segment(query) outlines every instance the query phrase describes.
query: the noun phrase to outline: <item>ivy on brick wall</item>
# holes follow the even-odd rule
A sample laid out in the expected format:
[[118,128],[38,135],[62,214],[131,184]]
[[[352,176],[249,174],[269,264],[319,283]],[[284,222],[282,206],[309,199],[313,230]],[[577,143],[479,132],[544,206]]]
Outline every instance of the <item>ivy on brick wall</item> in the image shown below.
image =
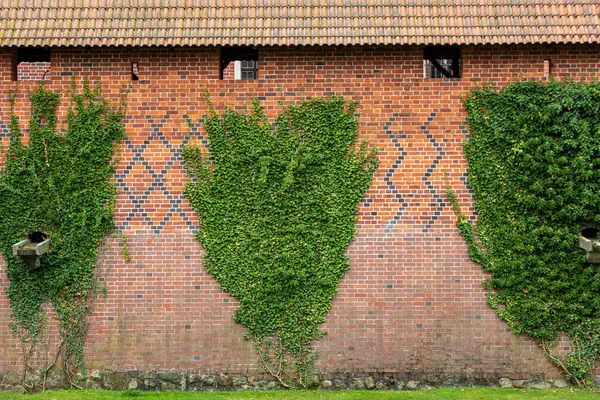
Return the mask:
[[[8,152],[4,154],[5,168],[0,173],[0,198],[2,202],[0,217],[0,249],[7,263],[7,274],[10,281],[7,291],[12,310],[12,328],[22,341],[28,369],[29,358],[43,341],[47,320],[45,304],[50,303],[56,311],[62,341],[56,358],[70,376],[78,369],[85,373],[83,349],[87,329],[85,318],[91,308],[91,299],[95,283],[94,274],[99,245],[105,236],[113,227],[113,206],[116,194],[114,185],[109,182],[114,168],[111,162],[114,143],[122,138],[124,133],[120,110],[113,109],[103,98],[97,88],[92,88],[86,81],[81,94],[75,94],[75,84],[72,88],[72,103],[68,110],[66,132],[60,133],[57,129],[57,109],[60,99],[59,95],[46,89],[42,83],[30,94],[31,110],[28,145],[23,145],[18,118],[13,111],[10,118],[10,141]],[[39,258],[39,266],[19,255],[14,256],[12,246],[28,236],[35,240],[50,239],[50,250]]]
[[[467,242],[470,258],[492,274],[485,283],[488,290],[489,303],[516,334],[525,334],[538,341],[551,361],[561,368],[569,379],[580,385],[590,385],[595,364],[600,356],[600,265],[587,263],[585,251],[578,247],[578,238],[582,228],[600,228],[600,84],[559,83],[554,81],[545,85],[538,82],[515,83],[499,91],[480,89],[472,91],[466,100],[470,138],[464,146],[478,219],[475,229],[461,213],[453,193],[448,191],[458,216],[458,228]],[[571,342],[570,353],[561,359],[554,349],[562,333],[566,333]]]
[[193,145],[184,148],[183,155],[192,182],[185,187],[185,194],[199,215],[200,227],[198,238],[207,253],[205,264],[207,271],[218,280],[225,291],[240,301],[234,320],[248,328],[247,339],[253,339],[262,366],[288,387],[309,385],[317,357],[311,344],[325,333],[319,327],[330,307],[340,279],[349,266],[345,251],[353,238],[359,202],[368,188],[377,165],[375,149],[369,150],[366,142],[357,148],[357,123],[354,104],[335,97],[328,99],[312,99],[285,109],[271,127],[257,100],[248,114],[228,110],[220,117],[210,104],[205,126],[208,136],[210,155]]

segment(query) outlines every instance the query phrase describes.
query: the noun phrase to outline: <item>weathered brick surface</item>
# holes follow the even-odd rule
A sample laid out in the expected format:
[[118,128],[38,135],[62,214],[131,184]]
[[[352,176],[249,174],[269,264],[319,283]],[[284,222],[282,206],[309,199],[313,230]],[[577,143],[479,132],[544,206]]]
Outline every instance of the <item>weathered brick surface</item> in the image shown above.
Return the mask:
[[48,71],[50,66],[50,62],[22,62],[18,64],[16,71],[17,76],[17,80],[27,80],[36,82],[41,80],[45,78],[45,75]]
[[[184,114],[195,122],[191,140],[206,141],[198,120],[206,111],[203,101],[205,89],[219,110],[226,104],[239,109],[246,107],[252,97],[259,96],[271,118],[281,109],[279,102],[291,103],[313,96],[336,94],[358,100],[362,135],[380,148],[381,165],[361,206],[356,239],[348,251],[352,267],[343,280],[323,328],[329,333],[316,344],[321,354],[318,369],[325,374],[386,373],[410,377],[460,375],[477,380],[507,376],[518,379],[542,372],[551,377],[560,375],[532,341],[512,335],[487,305],[480,281],[486,277],[479,267],[468,261],[465,245],[455,229],[452,212],[445,199],[445,188],[453,187],[466,212],[472,212],[461,145],[466,136],[465,111],[461,99],[473,85],[490,83],[497,87],[522,79],[544,80],[544,60],[551,60],[551,74],[557,78],[589,79],[600,71],[600,46],[466,46],[462,52],[462,78],[457,80],[423,79],[422,50],[416,47],[354,47],[260,48],[259,81],[218,80],[219,52],[214,48],[53,50],[51,67],[46,77],[48,87],[66,93],[73,75],[78,83],[86,75],[93,81],[101,80],[104,92],[116,100],[123,86],[127,92],[126,140],[120,148],[115,181],[119,189],[116,217],[117,229],[125,233],[131,262],[123,260],[120,234],[110,238],[99,262],[106,274],[107,298],[100,297],[91,318],[86,354],[90,369],[139,370],[171,369],[209,373],[247,374],[260,371],[251,344],[243,340],[244,328],[231,321],[236,304],[202,268],[202,251],[193,234],[198,221],[181,191],[186,180],[180,157],[181,146],[190,136]],[[0,372],[21,368],[21,347],[8,328],[10,309],[6,293],[0,293]],[[0,49],[0,134],[4,150],[8,142],[8,89],[13,87],[11,67],[15,53]],[[28,110],[27,91],[33,87],[32,81],[18,83],[16,109],[25,126]],[[139,62],[139,81],[131,81],[131,62]],[[0,270],[0,286],[8,285],[4,266]]]

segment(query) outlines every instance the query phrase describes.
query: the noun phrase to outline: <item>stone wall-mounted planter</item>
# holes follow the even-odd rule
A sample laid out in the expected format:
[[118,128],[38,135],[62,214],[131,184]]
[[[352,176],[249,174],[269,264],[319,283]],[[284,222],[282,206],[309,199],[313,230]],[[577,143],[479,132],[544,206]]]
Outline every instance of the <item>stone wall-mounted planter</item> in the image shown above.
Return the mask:
[[27,238],[17,243],[12,246],[14,256],[22,256],[29,264],[33,268],[40,268],[40,257],[50,249],[50,238],[40,232],[35,232],[27,235]]
[[586,257],[586,261],[590,263],[600,264],[600,238],[598,229],[588,227],[581,230],[581,235],[579,238],[579,246],[587,252]]

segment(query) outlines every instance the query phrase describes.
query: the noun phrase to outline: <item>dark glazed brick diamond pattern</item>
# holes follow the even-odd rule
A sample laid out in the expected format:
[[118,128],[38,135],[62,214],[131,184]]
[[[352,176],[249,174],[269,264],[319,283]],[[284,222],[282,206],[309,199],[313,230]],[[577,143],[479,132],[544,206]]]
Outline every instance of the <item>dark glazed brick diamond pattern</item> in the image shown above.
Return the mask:
[[186,121],[191,131],[189,137],[197,137],[203,145],[205,149],[209,150],[209,143],[207,139],[203,135],[198,132],[203,120],[206,118],[206,115],[202,115],[200,118],[200,121],[194,123],[188,115],[184,115],[183,117]]
[[[396,201],[399,205],[392,220],[386,222],[385,233],[390,232],[392,229],[402,217],[408,205],[402,194],[393,182],[393,179],[398,169],[408,154],[405,148],[399,143],[399,139],[407,139],[406,133],[395,132],[389,129],[395,121],[401,116],[394,112],[383,127],[384,132],[388,135],[393,143],[398,155],[391,167],[385,172],[384,181],[388,188],[394,196]],[[429,166],[421,179],[427,188],[433,199],[430,206],[431,210],[428,216],[428,220],[421,231],[427,232],[439,218],[443,210],[446,206],[443,196],[438,193],[430,179],[439,164],[445,155],[444,149],[436,140],[429,130],[430,125],[437,115],[436,112],[431,112],[420,128],[437,153],[433,161]]]
[[[188,217],[181,206],[184,200],[184,194],[181,190],[173,191],[166,184],[166,176],[175,164],[183,165],[181,153],[183,145],[188,144],[189,138],[184,139],[181,146],[174,146],[163,134],[162,129],[169,118],[167,113],[158,122],[148,115],[145,117],[151,128],[150,135],[138,146],[126,139],[123,144],[134,154],[121,174],[115,174],[116,185],[127,197],[131,203],[131,208],[126,211],[126,216],[117,227],[117,231],[122,231],[128,227],[136,215],[140,215],[153,234],[161,233],[173,215],[179,215],[190,230],[195,233],[198,228]],[[157,169],[144,157],[149,145],[154,142],[160,143],[172,154],[162,169]],[[153,180],[144,189],[141,196],[133,194],[135,189],[131,187],[132,179],[126,179],[136,165],[142,165],[146,174]],[[163,216],[152,218],[151,213],[148,209],[157,205],[149,203],[149,197],[156,192],[160,193],[169,204],[168,212]]]
[[[468,191],[471,195],[473,194],[473,190],[470,185],[468,181],[468,175],[469,177],[468,170],[463,173],[459,179],[464,185],[467,189]],[[473,208],[471,215],[470,214],[469,219],[472,223],[473,222],[475,221],[478,215],[477,210]]]
[[433,136],[429,130],[429,126],[436,117],[436,112],[431,112],[430,116],[429,116],[420,128],[434,148],[438,153],[435,157],[432,163],[426,171],[422,179],[433,198],[431,205],[432,214],[422,230],[423,232],[427,232],[430,229],[441,214],[446,205],[444,201],[445,196],[441,196],[436,190],[430,179],[436,168],[445,155],[444,149],[440,145]]
[[[470,195],[472,196],[474,192],[468,181],[469,174],[468,167],[461,175],[459,179],[464,185]],[[465,139],[466,140],[470,140],[468,129],[465,124],[460,124],[459,129],[462,133]],[[474,207],[471,214],[468,219],[473,222],[477,219],[478,213],[477,215],[477,211]]]
[[405,209],[406,209],[407,205],[402,195],[392,181],[393,176],[398,168],[402,163],[407,154],[405,150],[399,142],[399,139],[406,139],[406,134],[395,132],[390,130],[390,126],[401,116],[397,113],[393,113],[383,127],[384,132],[389,136],[398,153],[398,156],[390,168],[386,172],[384,179],[384,181],[393,194],[396,200],[400,205],[397,209],[392,220],[388,221],[386,224],[385,232],[388,233],[401,218]]

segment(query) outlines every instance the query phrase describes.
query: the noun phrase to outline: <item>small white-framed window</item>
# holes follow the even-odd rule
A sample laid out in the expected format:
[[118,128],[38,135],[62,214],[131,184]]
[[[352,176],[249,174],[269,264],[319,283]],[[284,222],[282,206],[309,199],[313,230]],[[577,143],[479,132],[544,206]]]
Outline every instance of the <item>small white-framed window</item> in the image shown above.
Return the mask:
[[236,60],[234,68],[235,68],[234,79],[239,80],[250,80],[257,79],[258,71],[258,61],[254,60]]

